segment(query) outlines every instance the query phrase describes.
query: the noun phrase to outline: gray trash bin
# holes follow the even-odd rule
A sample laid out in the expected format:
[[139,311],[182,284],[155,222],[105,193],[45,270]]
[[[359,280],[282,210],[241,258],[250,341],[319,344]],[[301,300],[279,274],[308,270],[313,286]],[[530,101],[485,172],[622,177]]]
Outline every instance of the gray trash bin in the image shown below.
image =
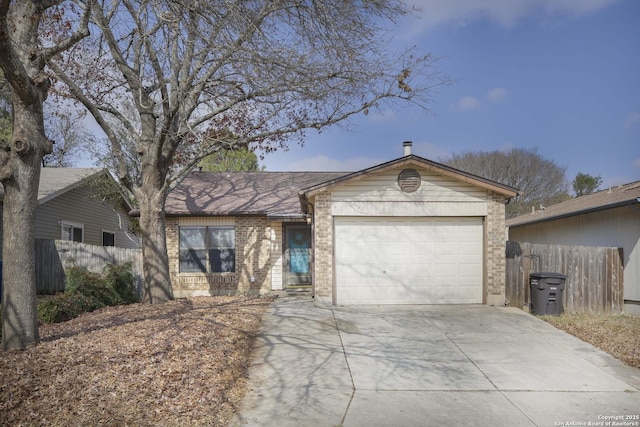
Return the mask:
[[538,315],[560,315],[564,310],[562,300],[563,293],[567,276],[559,273],[544,272],[530,273],[531,313]]

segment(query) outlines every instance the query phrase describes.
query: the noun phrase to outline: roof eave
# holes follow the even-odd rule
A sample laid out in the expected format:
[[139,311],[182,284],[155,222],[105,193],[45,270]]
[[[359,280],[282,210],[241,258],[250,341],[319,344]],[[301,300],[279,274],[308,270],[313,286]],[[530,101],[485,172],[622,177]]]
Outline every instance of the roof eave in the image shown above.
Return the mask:
[[41,205],[63,194],[81,186],[85,183],[87,179],[101,175],[108,174],[108,172],[105,168],[92,174],[85,176],[71,184],[58,190],[43,197],[38,199],[38,205]]
[[373,173],[382,171],[410,164],[418,165],[426,169],[478,186],[505,196],[508,200],[520,194],[517,189],[444,165],[413,155],[409,155],[338,178],[310,187],[303,189],[300,193],[308,199],[327,189],[339,184],[358,181]]
[[[227,217],[232,216],[265,216],[269,218],[298,218],[303,219],[306,217],[305,212],[287,213],[281,213],[265,211],[225,211],[203,212],[202,211],[196,212],[191,211],[187,212],[175,211],[169,211],[165,213],[165,217],[202,217],[225,216]],[[133,216],[140,216],[140,209],[134,209],[129,214]]]
[[630,199],[628,200],[622,201],[610,204],[593,207],[561,214],[547,216],[541,217],[526,221],[516,223],[516,224],[507,225],[508,228],[541,223],[570,217],[582,215],[615,208],[634,205],[639,203],[637,199]]

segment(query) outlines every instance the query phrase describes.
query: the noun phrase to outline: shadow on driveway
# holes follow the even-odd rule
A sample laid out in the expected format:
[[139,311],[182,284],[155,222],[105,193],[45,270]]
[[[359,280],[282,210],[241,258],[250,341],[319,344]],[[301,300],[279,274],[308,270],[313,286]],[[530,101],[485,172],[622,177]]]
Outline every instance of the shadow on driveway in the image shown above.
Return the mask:
[[275,301],[263,320],[250,373],[249,389],[233,425],[256,426],[404,426],[439,425],[547,426],[574,425],[611,421],[614,416],[640,426],[640,386],[640,370],[628,367],[609,355],[515,308],[498,308],[480,305],[416,306],[358,306],[323,308],[316,307],[311,298],[285,297]]

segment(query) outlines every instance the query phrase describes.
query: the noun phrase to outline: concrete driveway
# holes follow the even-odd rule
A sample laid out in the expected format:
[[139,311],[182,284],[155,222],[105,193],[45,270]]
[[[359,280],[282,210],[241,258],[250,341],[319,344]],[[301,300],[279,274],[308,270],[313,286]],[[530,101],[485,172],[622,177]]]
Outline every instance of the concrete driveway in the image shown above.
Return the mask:
[[310,298],[286,297],[275,301],[263,320],[254,360],[250,369],[249,390],[232,424],[239,426],[522,426],[618,425],[640,426],[640,370],[627,367],[609,355],[517,309],[480,306],[360,306],[316,308]]

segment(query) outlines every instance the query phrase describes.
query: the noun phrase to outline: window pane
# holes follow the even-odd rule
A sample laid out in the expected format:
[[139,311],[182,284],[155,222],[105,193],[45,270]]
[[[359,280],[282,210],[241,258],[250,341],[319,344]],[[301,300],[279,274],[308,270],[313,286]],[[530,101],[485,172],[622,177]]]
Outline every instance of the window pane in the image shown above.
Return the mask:
[[83,229],[81,228],[75,228],[75,227],[71,230],[73,230],[73,241],[78,242],[82,242],[83,240]]
[[209,255],[211,272],[235,272],[235,249],[209,249]]
[[205,249],[205,233],[206,227],[180,227],[180,249]]
[[115,234],[113,233],[107,232],[103,232],[102,235],[103,246],[115,246]]
[[209,228],[210,248],[231,248],[235,249],[235,232],[234,228],[211,227]]
[[181,272],[206,272],[206,250],[182,249],[181,248],[180,252],[180,264],[179,262]]

